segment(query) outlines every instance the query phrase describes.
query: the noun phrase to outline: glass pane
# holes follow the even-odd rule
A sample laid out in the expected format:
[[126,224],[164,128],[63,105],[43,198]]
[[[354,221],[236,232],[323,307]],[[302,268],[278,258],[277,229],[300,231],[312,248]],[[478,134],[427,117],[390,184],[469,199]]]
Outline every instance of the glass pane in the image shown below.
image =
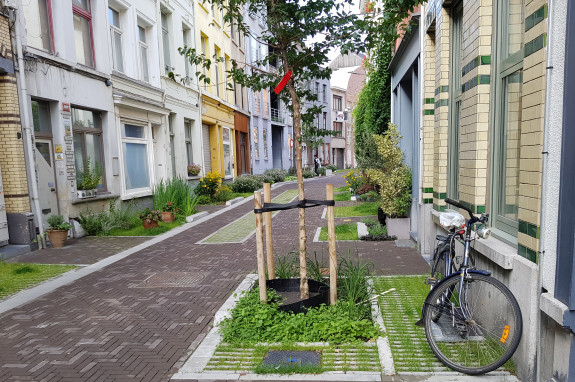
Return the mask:
[[36,147],[38,151],[50,167],[52,166],[51,159],[50,147],[49,143],[41,142],[36,142]]
[[82,134],[73,134],[74,152],[75,161],[76,175],[76,181],[79,185],[82,181],[84,165],[83,137]]
[[501,172],[500,183],[499,215],[515,221],[518,219],[519,172],[520,137],[521,131],[521,115],[522,69],[508,76],[504,80],[504,90],[503,117],[504,115],[503,127],[502,163],[503,167]]
[[101,129],[100,122],[98,116],[94,112],[87,110],[72,108],[72,120],[73,128],[92,128]]
[[47,5],[47,0],[38,1],[39,10],[39,14],[41,34],[43,49],[51,51],[51,38],[48,8]]
[[264,154],[264,158],[267,159],[268,155],[267,135],[267,129],[263,129],[263,142]]
[[149,175],[148,171],[147,148],[146,144],[128,143],[124,143],[124,167],[126,188],[127,190],[145,187],[149,187]]
[[193,154],[192,143],[190,142],[186,142],[186,143],[187,163],[189,164],[194,163],[193,158]]
[[149,81],[148,68],[147,52],[147,48],[145,46],[141,46],[141,54],[142,76],[143,80],[147,82]]
[[225,176],[230,176],[231,174],[231,163],[230,146],[229,144],[225,144],[223,145],[224,157],[224,172]]
[[114,45],[114,53],[115,59],[114,61],[115,69],[121,72],[123,72],[122,46],[121,34],[116,31],[113,31]]
[[191,139],[191,122],[187,121],[184,123],[185,135],[185,139],[187,140]]
[[109,8],[109,12],[108,13],[109,17],[109,21],[110,25],[112,25],[118,28],[120,28],[119,12],[111,8]]
[[[95,166],[97,163],[103,170],[103,165],[101,162],[102,154],[101,139],[100,135],[94,134],[84,134],[85,140],[86,153],[86,157],[90,159],[91,166]],[[101,182],[96,188],[103,188]]]
[[77,14],[74,14],[74,28],[75,38],[76,58],[78,63],[88,66],[93,66],[92,54],[92,50],[90,30],[90,21],[82,17]]
[[141,138],[141,139],[145,138],[145,134],[144,127],[135,125],[124,124],[124,137],[129,138]]
[[88,12],[90,12],[90,5],[89,0],[73,0],[73,6],[76,6]]
[[33,117],[34,131],[37,132],[47,133],[51,133],[51,122],[49,108],[49,104],[46,102],[36,101],[32,100],[31,102]]
[[144,43],[146,42],[146,32],[144,28],[140,26],[138,26],[139,38],[140,41]]
[[223,141],[225,142],[229,142],[230,140],[230,132],[229,128],[224,128],[222,129],[223,137]]
[[507,15],[507,22],[504,27],[504,35],[506,39],[506,44],[505,48],[506,52],[504,58],[508,57],[521,50],[523,46],[523,34],[524,26],[523,6],[524,0],[508,0],[507,7],[508,12]]

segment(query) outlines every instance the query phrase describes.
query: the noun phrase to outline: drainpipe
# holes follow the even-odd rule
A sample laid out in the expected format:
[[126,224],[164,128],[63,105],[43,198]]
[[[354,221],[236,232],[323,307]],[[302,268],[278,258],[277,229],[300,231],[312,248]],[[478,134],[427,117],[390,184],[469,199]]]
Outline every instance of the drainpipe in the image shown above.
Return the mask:
[[[547,44],[546,71],[546,86],[543,141],[542,156],[542,182],[540,211],[540,227],[545,227],[546,221],[546,210],[545,205],[547,201],[546,180],[548,172],[548,146],[549,124],[551,89],[553,71],[552,62],[552,44]],[[536,347],[535,381],[540,382],[541,378],[541,354],[542,350],[541,343],[541,313],[540,302],[543,280],[542,274],[544,263],[545,251],[546,229],[540,229],[539,256],[539,267],[537,284],[536,319]],[[553,2],[550,1],[548,9],[548,36],[551,36],[553,28]]]
[[28,175],[29,190],[32,207],[35,212],[38,224],[39,234],[37,238],[40,248],[45,248],[43,223],[40,204],[38,194],[38,187],[36,177],[36,171],[34,158],[35,154],[34,149],[34,133],[31,124],[30,112],[31,108],[28,97],[26,80],[25,75],[25,66],[23,58],[23,53],[21,37],[24,32],[22,25],[15,10],[11,9],[10,12],[12,17],[15,21],[15,40],[17,53],[18,71],[19,73],[17,77],[19,88],[19,97],[20,109],[26,164]]

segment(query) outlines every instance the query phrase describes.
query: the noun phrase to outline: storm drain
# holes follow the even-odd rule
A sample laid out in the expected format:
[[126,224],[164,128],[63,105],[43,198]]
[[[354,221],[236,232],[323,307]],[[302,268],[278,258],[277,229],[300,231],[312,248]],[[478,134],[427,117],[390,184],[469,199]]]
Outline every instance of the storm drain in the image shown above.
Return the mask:
[[177,287],[189,287],[196,286],[205,276],[204,274],[192,272],[160,272],[152,275],[142,282],[134,287],[139,288],[154,288]]
[[321,353],[317,351],[292,351],[270,350],[264,358],[262,364],[264,366],[319,366],[321,362]]

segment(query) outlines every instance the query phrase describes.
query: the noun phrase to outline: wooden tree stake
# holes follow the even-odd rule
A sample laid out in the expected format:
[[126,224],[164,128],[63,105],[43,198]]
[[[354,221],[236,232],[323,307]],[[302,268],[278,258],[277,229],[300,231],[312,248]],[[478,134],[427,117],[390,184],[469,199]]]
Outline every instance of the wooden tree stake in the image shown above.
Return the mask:
[[[330,301],[331,305],[336,304],[337,298],[337,259],[336,248],[335,225],[335,219],[334,206],[327,206],[328,230],[329,249],[330,267]],[[326,184],[326,200],[334,200],[334,193],[333,184]]]
[[[257,256],[257,264],[258,272],[259,286],[260,302],[267,302],[267,286],[265,274],[265,261],[264,254],[263,231],[263,220],[262,213],[256,213],[256,234]],[[255,209],[262,209],[262,198],[260,192],[256,191],[254,194],[254,201]]]
[[[275,280],[275,271],[273,250],[272,231],[272,212],[264,212],[265,226],[265,238],[267,259],[267,263],[268,279]],[[263,187],[264,193],[264,203],[271,203],[271,185],[268,183],[264,183]]]

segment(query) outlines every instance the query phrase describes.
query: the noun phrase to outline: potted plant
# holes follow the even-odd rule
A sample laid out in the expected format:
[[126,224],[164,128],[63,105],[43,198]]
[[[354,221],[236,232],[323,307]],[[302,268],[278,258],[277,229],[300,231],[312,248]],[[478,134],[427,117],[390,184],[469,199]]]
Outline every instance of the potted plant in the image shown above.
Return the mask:
[[101,166],[96,162],[93,165],[89,157],[86,160],[83,171],[80,172],[81,181],[78,181],[77,188],[77,192],[78,198],[96,197],[96,190],[97,186],[101,183],[103,171]]
[[178,207],[177,209],[174,204],[170,201],[169,200],[162,208],[162,213],[161,211],[162,217],[162,221],[166,223],[174,222],[175,218],[175,213],[179,212],[178,211]]
[[155,211],[151,210],[147,207],[144,211],[139,214],[139,218],[142,220],[143,226],[146,229],[157,227],[159,221],[162,221],[162,216],[161,211]]
[[200,173],[201,169],[201,167],[199,164],[191,163],[193,164],[189,164],[187,168],[188,172],[188,176],[196,176]]
[[412,199],[412,176],[411,171],[403,162],[403,154],[399,145],[399,141],[401,138],[396,126],[390,123],[387,131],[385,135],[374,135],[373,138],[376,144],[378,153],[385,166],[383,169],[370,169],[366,171],[367,175],[377,184],[379,191],[379,206],[386,217],[386,224],[388,228],[388,235],[395,236],[399,239],[409,239],[410,223],[409,215]]
[[62,215],[51,215],[47,220],[49,227],[46,231],[46,233],[53,248],[61,248],[65,246],[65,242],[68,235],[68,231],[73,227],[69,222],[65,222]]

